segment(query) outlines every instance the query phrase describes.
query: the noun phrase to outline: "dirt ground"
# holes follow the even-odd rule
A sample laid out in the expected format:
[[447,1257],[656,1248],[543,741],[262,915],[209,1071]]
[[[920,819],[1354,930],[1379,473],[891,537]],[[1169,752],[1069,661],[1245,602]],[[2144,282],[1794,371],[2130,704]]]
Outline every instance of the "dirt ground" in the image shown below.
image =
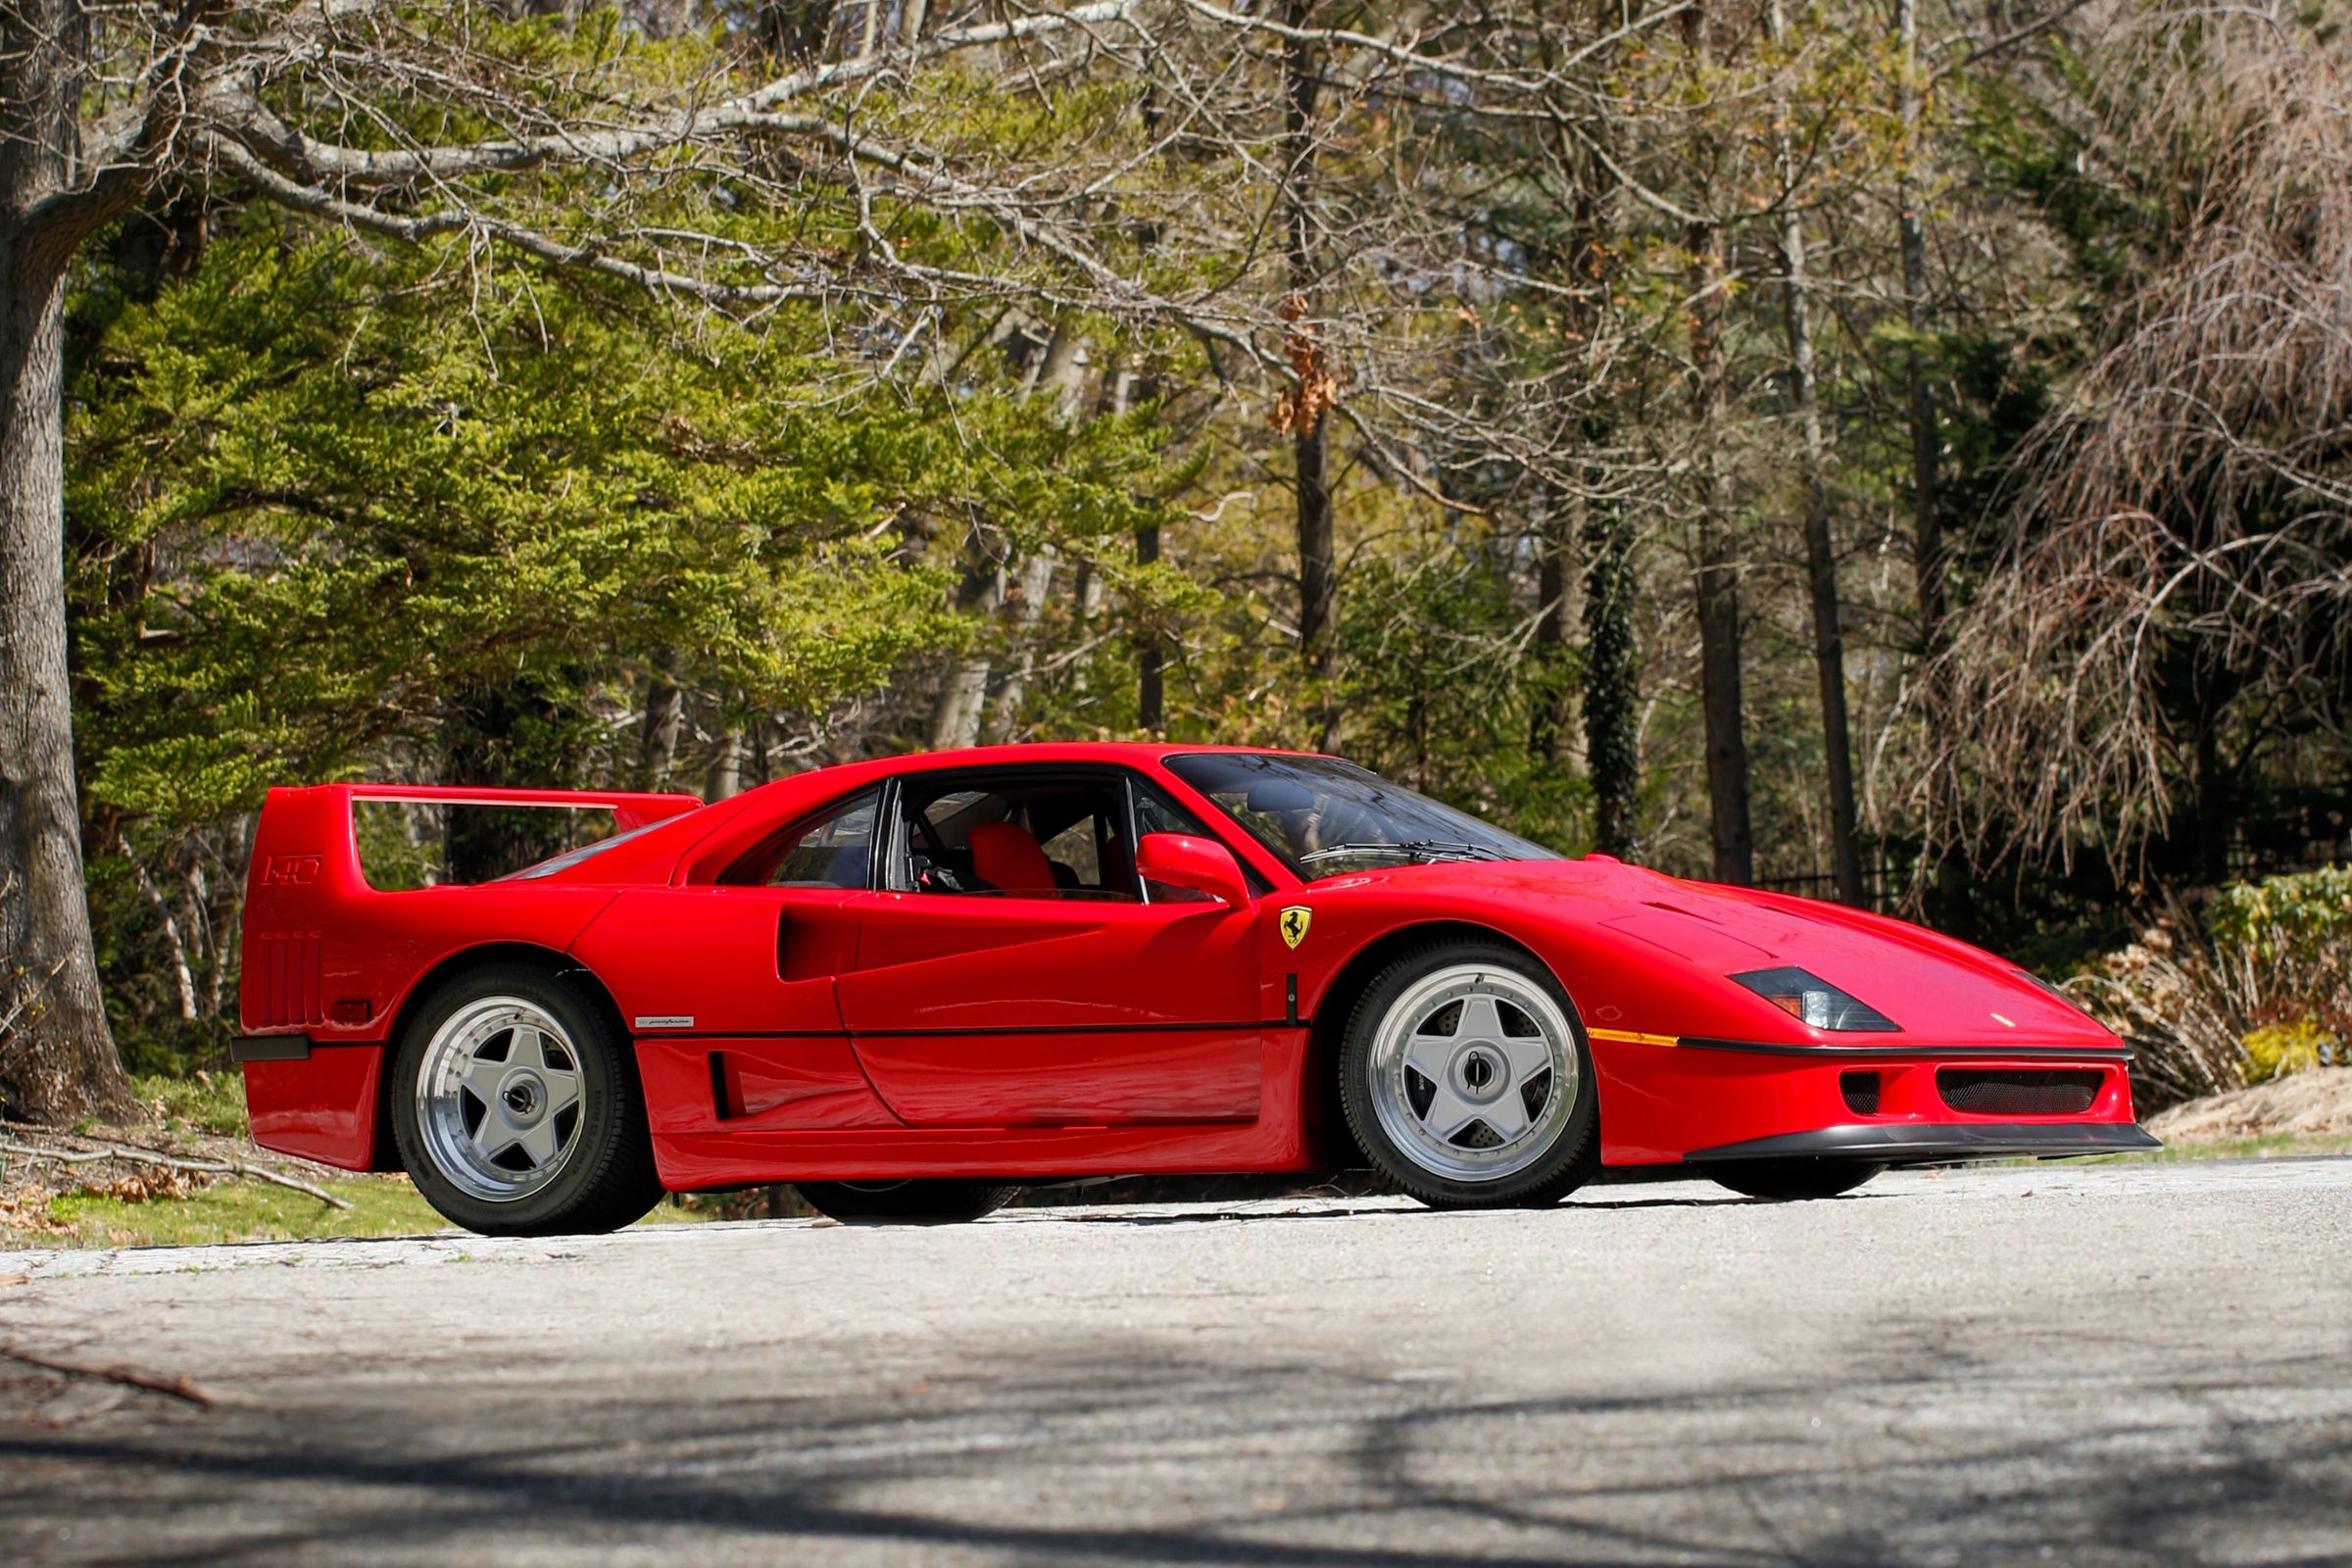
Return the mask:
[[2265,1084],[2181,1104],[2148,1119],[2147,1129],[2169,1145],[2274,1136],[2318,1137],[2352,1135],[2352,1067],[2313,1068]]

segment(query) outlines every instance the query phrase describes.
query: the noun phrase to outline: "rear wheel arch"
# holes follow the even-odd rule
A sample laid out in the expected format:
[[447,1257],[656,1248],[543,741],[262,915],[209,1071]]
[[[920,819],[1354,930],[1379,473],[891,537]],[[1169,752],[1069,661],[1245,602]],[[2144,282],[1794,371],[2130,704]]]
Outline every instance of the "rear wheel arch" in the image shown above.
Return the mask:
[[[392,1101],[396,1088],[392,1065],[417,1013],[449,981],[474,970],[515,964],[541,969],[549,979],[568,983],[587,1003],[603,1011],[614,1028],[627,1038],[629,1031],[616,1002],[599,977],[569,955],[535,943],[490,942],[469,947],[444,956],[417,977],[396,1006],[384,1040],[384,1070],[379,1074],[372,1170],[388,1172],[405,1170],[394,1136]],[[631,1052],[625,1066],[634,1077],[637,1064]],[[642,1080],[634,1086],[642,1096]]]
[[[1302,1074],[1300,1114],[1327,1152],[1352,1165],[1362,1158],[1347,1126],[1341,1096],[1339,1057],[1344,1037],[1362,995],[1398,957],[1418,948],[1448,942],[1483,942],[1516,950],[1550,973],[1565,992],[1568,988],[1555,967],[1524,942],[1493,926],[1469,920],[1444,919],[1417,922],[1383,933],[1349,956],[1313,1007],[1306,1063]],[[1582,1014],[1572,1010],[1582,1028]]]

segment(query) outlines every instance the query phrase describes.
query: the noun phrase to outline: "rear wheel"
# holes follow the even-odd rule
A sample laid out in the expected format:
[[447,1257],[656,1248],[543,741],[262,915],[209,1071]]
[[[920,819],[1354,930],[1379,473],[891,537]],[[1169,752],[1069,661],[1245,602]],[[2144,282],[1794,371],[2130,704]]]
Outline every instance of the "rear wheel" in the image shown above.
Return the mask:
[[455,1223],[482,1234],[534,1236],[606,1232],[641,1218],[661,1198],[643,1102],[624,1037],[598,1002],[571,983],[528,965],[500,964],[464,973],[442,984],[418,1006],[397,1052],[390,1099],[397,1146],[412,1180],[434,1208]]
[[1340,1054],[1342,1101],[1350,1129],[1368,1158],[1402,1190],[1432,1206],[1459,1208],[1548,1205],[1590,1178],[1597,1164],[1596,1096],[1591,1059],[1570,1001],[1544,965],[1520,951],[1493,943],[1438,942],[1400,957],[1376,979],[1355,1007]]
[[1885,1170],[1883,1164],[1812,1157],[1725,1162],[1707,1167],[1706,1174],[1721,1185],[1745,1196],[1768,1200],[1798,1200],[1833,1198],[1857,1188]]
[[1016,1186],[982,1181],[944,1179],[911,1179],[893,1181],[854,1182],[807,1182],[796,1184],[800,1195],[823,1215],[844,1223],[943,1224],[974,1221],[1001,1207],[1019,1191]]

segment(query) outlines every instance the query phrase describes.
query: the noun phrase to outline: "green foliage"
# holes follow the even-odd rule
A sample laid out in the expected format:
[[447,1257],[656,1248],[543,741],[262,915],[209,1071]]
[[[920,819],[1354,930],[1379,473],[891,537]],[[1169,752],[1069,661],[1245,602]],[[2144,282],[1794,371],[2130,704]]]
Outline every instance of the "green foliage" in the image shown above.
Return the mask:
[[[824,409],[778,391],[809,378],[807,365],[750,338],[690,354],[667,344],[661,329],[544,283],[485,293],[453,254],[382,254],[256,216],[240,221],[194,277],[142,303],[91,298],[112,319],[78,374],[71,509],[82,546],[84,717],[91,799],[132,816],[191,826],[254,805],[269,784],[365,771],[395,738],[428,738],[455,695],[533,678],[554,684],[517,774],[575,778],[599,737],[584,689],[655,649],[692,650],[684,672],[768,706],[814,709],[879,683],[906,653],[950,640],[939,572],[898,560],[867,532],[893,502],[923,500],[936,434],[915,409]],[[1037,490],[1027,467],[1002,484]]]
[[2244,947],[2265,962],[2320,962],[2338,957],[2352,942],[2352,865],[2331,865],[2310,871],[2270,876],[2254,883],[2232,883],[2216,893],[2208,914],[2208,926],[2216,941]]
[[[76,734],[102,970],[133,1060],[166,1071],[218,1061],[251,814],[270,786],[342,776],[697,788],[972,732],[987,740],[1135,735],[1331,747],[1561,849],[1618,849],[1676,872],[1703,869],[1708,807],[1690,569],[1700,508],[1739,561],[1746,738],[1761,872],[1787,878],[1831,864],[1790,333],[1779,214],[1805,239],[1828,512],[1867,852],[1899,883],[1930,855],[1923,768],[1951,750],[1922,666],[1912,550],[1911,366],[1934,406],[1948,630],[1984,603],[2034,457],[2229,165],[2191,129],[2133,139],[2132,110],[2172,100],[2161,71],[2217,65],[2195,23],[2153,53],[2103,44],[2069,15],[1980,55],[1951,19],[1929,23],[1923,114],[1890,113],[1902,65],[1883,12],[1806,3],[1777,26],[1656,27],[1566,42],[1549,13],[1504,8],[1467,31],[1378,5],[1337,21],[1477,65],[1429,77],[1338,42],[1305,50],[1330,68],[1309,168],[1283,137],[1288,44],[1192,17],[1135,66],[1116,49],[913,58],[780,104],[776,120],[619,165],[557,159],[364,195],[407,216],[468,204],[564,242],[730,283],[820,280],[832,297],[733,318],[465,240],[397,247],[269,212],[223,176],[160,200],[74,281],[68,440]],[[840,46],[690,7],[664,37],[607,9],[514,18],[426,4],[355,47],[464,67],[377,93],[282,72],[256,89],[290,119],[381,149],[630,117],[649,96],[703,104]],[[2116,971],[2157,1028],[2179,995],[2210,995],[2188,1088],[2352,1024],[2329,1010],[2330,894],[2263,886]],[[2066,867],[2003,865],[1939,893],[1938,917],[2051,968],[2123,939],[2135,866],[2089,853]],[[1300,659],[1295,436],[1280,374],[1319,364],[1341,399],[1326,428],[1339,589],[1332,661]],[[545,815],[465,833],[448,820],[362,822],[370,875],[405,886],[531,850]],[[2340,747],[2310,738],[2285,780],[2257,730],[2219,736],[2248,790],[2341,778]],[[1699,214],[1720,219],[1723,409],[1697,357]],[[2183,760],[2197,713],[2230,692],[2166,666],[2161,703]],[[1927,274],[1907,275],[1894,213],[1916,197],[1928,235]],[[1165,680],[1156,713],[1138,688],[1146,643]],[[1562,84],[1544,115],[1502,75]],[[187,240],[167,267],[142,223]]]
[[2073,995],[2143,1052],[2135,1073],[2150,1080],[2167,1100],[2257,1083],[2314,1066],[2352,1064],[2352,866],[2333,865],[2215,889],[2198,918],[2178,901],[2133,944],[2094,960],[2068,985]]
[[2256,883],[2234,883],[2218,891],[2207,912],[2207,927],[2217,947],[2244,954],[2247,964],[2264,979],[2263,996],[2255,1014],[2262,1021],[2242,1037],[2249,1082],[2261,1082],[2313,1066],[2352,1064],[2352,866],[2332,865],[2311,871],[2270,876]]
[[[179,1070],[216,1060],[224,1026],[208,1008],[235,1000],[233,936],[251,813],[271,785],[381,776],[580,787],[644,781],[636,710],[656,680],[692,692],[703,724],[823,724],[910,666],[993,634],[952,600],[967,533],[1006,550],[1086,550],[1165,518],[1169,486],[1156,407],[1072,423],[1046,417],[1014,387],[985,376],[957,386],[843,380],[825,319],[773,318],[757,332],[542,274],[497,270],[455,245],[382,250],[258,209],[219,214],[200,268],[168,281],[114,264],[90,272],[73,302],[68,488],[78,743],[102,970],[133,1063]],[[439,873],[447,846],[379,834],[369,847],[395,886]],[[1119,588],[1170,614],[1199,603],[1182,575],[1160,566]],[[172,970],[192,969],[205,1016],[183,1024]],[[143,893],[126,854],[136,854],[159,891]]]
[[1550,760],[1530,758],[1527,741],[1535,703],[1557,704],[1574,670],[1538,671],[1531,680],[1526,651],[1533,625],[1488,556],[1491,542],[1464,536],[1405,563],[1368,563],[1350,584],[1340,627],[1341,698],[1355,758],[1415,787],[1546,843],[1571,846],[1589,832],[1588,789]]

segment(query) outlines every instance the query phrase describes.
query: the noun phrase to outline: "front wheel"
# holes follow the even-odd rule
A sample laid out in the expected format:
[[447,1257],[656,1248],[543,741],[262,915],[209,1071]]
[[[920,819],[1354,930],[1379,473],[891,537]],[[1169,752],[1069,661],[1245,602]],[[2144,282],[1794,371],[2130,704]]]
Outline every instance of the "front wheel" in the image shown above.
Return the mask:
[[1549,1204],[1590,1178],[1597,1164],[1596,1093],[1591,1057],[1568,997],[1543,963],[1517,950],[1491,943],[1438,942],[1400,957],[1375,980],[1355,1007],[1340,1052],[1342,1102],[1350,1130],[1367,1157],[1398,1187],[1425,1203],[1447,1209]]
[[1725,1162],[1708,1167],[1706,1174],[1721,1185],[1744,1196],[1767,1200],[1799,1200],[1831,1198],[1854,1190],[1885,1170],[1882,1164],[1847,1160],[1799,1157]]
[[974,1221],[1003,1206],[1019,1189],[1009,1185],[982,1181],[944,1179],[911,1179],[893,1181],[854,1182],[804,1182],[796,1185],[801,1196],[824,1216],[845,1223],[947,1224]]
[[415,1185],[436,1210],[460,1226],[486,1235],[542,1236],[609,1232],[642,1217],[661,1198],[644,1104],[625,1038],[598,1002],[567,981],[526,964],[499,964],[455,976],[422,1001],[397,1051],[390,1099],[398,1150]]

